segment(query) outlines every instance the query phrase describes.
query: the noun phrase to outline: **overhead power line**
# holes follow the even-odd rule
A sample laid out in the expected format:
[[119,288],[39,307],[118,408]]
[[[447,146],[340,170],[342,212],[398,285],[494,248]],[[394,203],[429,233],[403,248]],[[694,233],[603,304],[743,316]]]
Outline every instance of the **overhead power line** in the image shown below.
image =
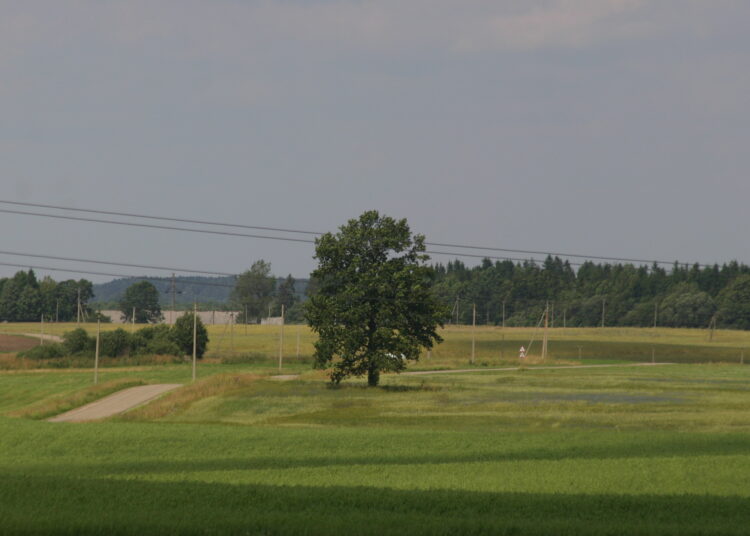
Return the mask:
[[78,208],[55,205],[5,200],[0,200],[0,203],[19,206],[24,206],[62,210],[96,214],[109,215],[175,222],[218,226],[273,231],[314,235],[318,235],[323,234],[318,232],[274,227],[249,225],[191,219],[149,215],[123,212]]
[[[97,275],[101,276],[134,279],[141,279],[147,280],[159,278],[152,276],[136,276],[128,274],[94,271],[75,269],[24,264],[0,262],[0,266],[4,266],[48,271],[90,275]],[[203,286],[209,286],[230,288],[234,288],[235,285],[232,285],[202,281],[188,280],[181,279],[179,283]]]
[[109,261],[58,256],[28,253],[5,251],[0,250],[0,254],[4,255],[26,257],[86,263],[138,268],[161,270],[173,272],[181,272],[208,275],[217,276],[236,277],[237,274],[182,268],[147,265]]
[[[134,227],[159,229],[201,233],[216,235],[232,236],[273,240],[278,240],[292,242],[315,244],[314,240],[285,237],[280,237],[223,231],[209,230],[151,224],[132,222],[126,222],[74,216],[70,216],[54,214],[48,214],[8,209],[0,209],[0,213],[6,213],[50,218],[77,221],[101,223]],[[426,253],[440,255],[477,258],[487,258],[495,260],[512,260],[542,262],[540,259],[519,259],[511,257],[483,255],[467,253],[432,251],[426,251]]]
[[[317,236],[324,233],[315,231],[265,226],[250,225],[192,219],[93,209],[70,207],[58,205],[24,202],[0,199],[0,204],[23,206],[69,211],[163,221],[248,229],[252,229]],[[140,223],[97,219],[5,209],[0,209],[4,213],[119,225],[210,234],[306,243],[314,243],[314,240],[297,238],[251,234]],[[498,247],[425,241],[425,245],[430,246],[531,255],[546,255],[573,258],[649,264],[673,265],[675,261],[584,254],[535,250],[504,248]],[[542,262],[538,259],[519,259],[515,257],[495,257],[483,255],[454,252],[441,252],[433,251],[434,254],[462,257],[485,258],[505,260],[530,260]],[[688,263],[702,267],[711,266],[703,263]]]
[[39,213],[6,209],[0,209],[0,213],[6,213],[51,218],[78,221],[110,224],[144,228],[148,228],[190,232],[218,235],[233,236],[252,238],[276,240],[314,244],[314,240],[285,237],[278,237],[222,231],[179,227],[131,222],[126,222],[71,216]]

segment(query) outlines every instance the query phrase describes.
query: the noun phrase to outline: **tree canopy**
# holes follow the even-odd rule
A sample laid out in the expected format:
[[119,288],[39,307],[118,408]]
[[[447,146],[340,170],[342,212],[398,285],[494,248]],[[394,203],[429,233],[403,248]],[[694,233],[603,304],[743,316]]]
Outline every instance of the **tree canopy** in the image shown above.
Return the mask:
[[79,290],[80,291],[81,311],[85,316],[92,313],[87,303],[93,296],[93,286],[91,282],[83,279],[78,281],[72,280],[57,282],[48,276],[38,280],[33,270],[17,272],[12,278],[0,278],[0,321],[19,322],[39,321],[43,315],[46,321],[54,320],[65,321],[75,320],[77,315]]
[[135,309],[135,323],[153,323],[161,321],[163,318],[159,301],[159,292],[153,284],[147,281],[143,281],[133,284],[127,288],[120,303],[120,311],[122,312],[123,320],[127,322],[133,322],[133,312]]
[[271,275],[271,264],[261,259],[253,263],[250,269],[239,275],[231,295],[232,304],[240,310],[240,320],[246,322],[245,311],[247,311],[247,317],[259,322],[266,312],[274,294],[276,282],[275,278]]
[[369,386],[378,385],[381,371],[402,371],[409,360],[418,360],[422,348],[432,348],[434,344],[442,341],[436,331],[446,313],[432,292],[434,270],[424,263],[429,258],[425,255],[424,236],[412,234],[405,219],[398,220],[369,211],[343,225],[337,234],[327,233],[316,239],[316,258],[319,264],[311,275],[318,287],[307,303],[305,314],[309,325],[320,336],[315,344],[315,364],[321,368],[332,367],[331,380],[336,383],[349,376],[367,375]]

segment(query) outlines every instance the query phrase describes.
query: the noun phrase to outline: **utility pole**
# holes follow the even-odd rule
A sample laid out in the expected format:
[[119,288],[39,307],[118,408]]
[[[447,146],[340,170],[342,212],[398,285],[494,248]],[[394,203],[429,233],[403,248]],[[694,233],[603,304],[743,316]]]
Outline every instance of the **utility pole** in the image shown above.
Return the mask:
[[456,325],[458,325],[459,321],[459,312],[460,302],[460,298],[458,295],[456,298]]
[[549,313],[550,309],[549,306],[549,302],[547,302],[545,310],[544,324],[544,328],[542,346],[542,361],[544,362],[547,356],[548,338],[549,317]]
[[135,331],[135,323],[136,309],[134,306],[132,309],[132,313],[131,332]]
[[174,315],[175,317],[176,296],[176,292],[175,275],[176,274],[172,273],[172,310],[170,316],[170,324],[174,326],[175,320]]
[[471,364],[474,364],[475,360],[475,337],[476,315],[476,304],[473,305],[472,326],[472,343],[471,360]]
[[40,346],[44,344],[44,316],[42,313],[40,323]]
[[502,305],[502,327],[505,328],[506,311],[505,306],[506,303],[505,300],[503,300]]
[[247,327],[248,323],[247,310],[247,304],[245,304],[244,309],[244,330],[246,337],[247,335]]
[[712,342],[713,340],[714,335],[714,331],[716,327],[716,315],[714,315],[711,319],[709,326],[709,339],[708,337],[709,342]]
[[300,327],[298,324],[296,334],[296,356],[298,361],[299,361],[300,353]]
[[80,286],[77,291],[77,324],[80,324],[81,310],[80,290]]
[[567,309],[566,306],[563,310],[563,327],[565,330],[566,326],[566,313]]
[[601,327],[604,328],[605,326],[605,312],[606,304],[606,300],[605,297],[602,301],[602,312]]
[[552,318],[550,320],[551,324],[550,328],[554,328],[555,319],[554,308],[554,302],[552,302],[550,317]]
[[655,301],[654,312],[654,318],[653,327],[655,328],[657,327],[658,311],[658,301]]
[[229,317],[230,327],[230,350],[233,355],[234,353],[234,312],[231,312]]
[[197,303],[194,302],[194,314],[193,337],[193,342],[192,365],[192,381],[195,382],[196,378],[196,372],[197,350]]
[[97,317],[97,331],[95,347],[95,352],[94,385],[98,384],[98,366],[99,362],[100,342],[100,320],[101,316],[100,313]]
[[281,304],[281,319],[279,339],[279,373],[282,369],[283,349],[284,324],[285,309],[283,304]]
[[56,302],[56,315],[55,322],[58,323],[59,323],[59,299],[57,299]]

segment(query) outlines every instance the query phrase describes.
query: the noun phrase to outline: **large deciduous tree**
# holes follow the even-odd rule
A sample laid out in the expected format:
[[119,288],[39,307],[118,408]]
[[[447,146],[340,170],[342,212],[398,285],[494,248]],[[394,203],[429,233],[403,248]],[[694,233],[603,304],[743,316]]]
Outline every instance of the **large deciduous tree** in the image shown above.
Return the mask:
[[266,311],[274,293],[276,281],[271,275],[271,264],[262,260],[254,262],[249,270],[239,275],[231,295],[232,304],[239,309],[241,319],[246,323],[245,312],[247,310],[247,317],[255,319],[258,323]]
[[133,322],[133,310],[135,310],[135,323],[147,323],[158,322],[163,318],[159,302],[159,292],[153,284],[147,281],[142,281],[131,285],[126,290],[120,304],[120,308],[124,321],[129,322]]
[[356,220],[351,220],[335,234],[327,233],[316,239],[316,255],[319,265],[312,275],[319,287],[306,305],[306,317],[310,326],[320,336],[315,345],[316,365],[322,368],[332,366],[331,379],[335,384],[349,376],[367,375],[369,386],[378,385],[381,371],[402,371],[409,360],[418,360],[421,350],[442,341],[436,330],[447,313],[431,291],[435,272],[424,262],[429,258],[425,255],[424,236],[412,235],[405,219],[399,220],[380,215],[377,211],[367,211]]

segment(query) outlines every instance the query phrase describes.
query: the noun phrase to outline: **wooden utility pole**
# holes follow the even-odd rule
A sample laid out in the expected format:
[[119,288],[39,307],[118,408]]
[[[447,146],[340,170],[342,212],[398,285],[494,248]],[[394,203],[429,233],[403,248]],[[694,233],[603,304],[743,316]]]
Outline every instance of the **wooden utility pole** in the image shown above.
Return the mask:
[[716,329],[716,315],[714,315],[711,319],[709,326],[709,334],[708,341],[711,342],[713,341],[714,333],[715,327]]
[[192,381],[194,382],[196,379],[196,372],[197,350],[197,303],[194,303],[194,314],[193,337],[193,342],[192,365]]
[[42,313],[40,323],[40,346],[44,344],[44,316]]
[[98,367],[99,363],[100,341],[100,321],[101,315],[97,315],[97,331],[95,347],[94,380],[94,385],[98,384]]
[[473,305],[472,324],[472,344],[471,359],[471,363],[474,364],[475,360],[475,337],[476,315],[476,304]]
[[56,309],[55,322],[58,323],[59,323],[59,300],[60,299],[56,300]]
[[505,300],[503,300],[502,305],[502,327],[505,328],[506,313],[505,304],[506,304]]
[[233,355],[234,353],[234,317],[235,313],[231,312],[229,316],[230,328],[230,350]]
[[605,326],[605,315],[606,303],[606,299],[603,299],[602,302],[602,310],[601,327],[604,328]]
[[544,322],[544,326],[542,346],[542,361],[544,362],[547,356],[548,338],[549,316],[550,309],[549,307],[549,303],[548,301],[545,309]]
[[553,302],[551,307],[550,318],[550,327],[553,328],[554,328],[555,319],[554,306],[554,302]]
[[653,327],[655,328],[657,327],[658,311],[658,301],[655,301],[654,310],[654,318]]
[[135,329],[135,323],[136,309],[134,306],[132,309],[132,314],[131,331],[132,333]]
[[281,320],[279,338],[279,373],[282,369],[283,351],[284,324],[285,308],[283,303],[281,306]]
[[170,324],[174,326],[175,320],[175,316],[176,296],[176,292],[175,275],[176,274],[172,273],[172,310],[170,316]]
[[77,324],[80,324],[81,310],[80,290],[80,286],[77,291]]
[[563,310],[563,327],[565,330],[566,326],[566,313],[567,309],[566,306]]
[[456,298],[456,325],[460,324],[459,323],[459,314],[460,302],[460,298],[458,295]]
[[244,330],[246,337],[247,335],[247,327],[248,323],[247,310],[247,306],[245,303],[244,310]]
[[296,354],[297,360],[299,360],[300,354],[300,327],[298,324],[296,334]]

